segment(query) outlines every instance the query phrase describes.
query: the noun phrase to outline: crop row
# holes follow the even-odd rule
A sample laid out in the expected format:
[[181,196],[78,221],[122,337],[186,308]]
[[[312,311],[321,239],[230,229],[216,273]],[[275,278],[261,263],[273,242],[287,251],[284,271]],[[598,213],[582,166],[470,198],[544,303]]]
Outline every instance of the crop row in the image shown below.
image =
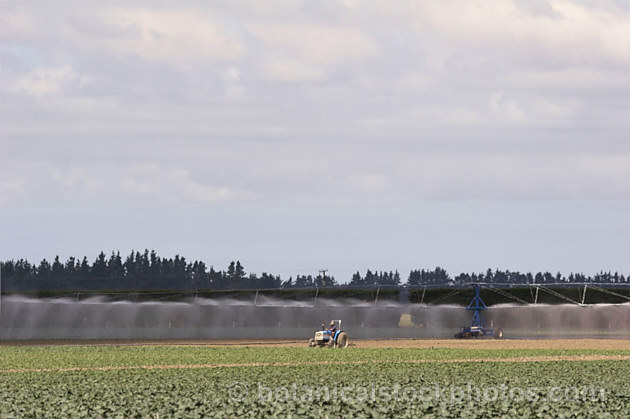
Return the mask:
[[[91,361],[94,365],[139,365],[270,362],[293,362],[328,359],[338,361],[391,360],[387,363],[308,365],[241,366],[226,368],[139,369],[102,371],[98,370],[57,372],[0,372],[0,417],[202,417],[321,416],[386,417],[449,416],[484,417],[492,416],[523,417],[540,416],[621,417],[630,410],[630,390],[627,386],[630,364],[626,361],[477,362],[415,364],[395,361],[420,358],[453,359],[514,357],[516,353],[510,350],[382,349],[357,349],[344,351],[291,348],[181,348],[148,347],[134,348],[81,347],[49,348],[1,348],[2,366],[37,368],[79,366]],[[518,350],[518,355],[527,356],[587,354],[595,351]],[[596,351],[600,354],[615,354],[609,351]],[[28,355],[20,361],[18,355]]]
[[[418,415],[484,417],[502,415],[513,417],[563,415],[602,417],[607,415],[618,416],[630,408],[630,393],[625,384],[630,369],[626,361],[599,361],[595,362],[574,362],[568,365],[562,362],[457,364],[372,364],[326,367],[290,366],[207,369],[56,372],[52,373],[4,373],[0,385],[0,416],[93,417],[116,416],[132,417],[271,416],[399,416],[414,417]],[[550,389],[555,387],[561,389],[550,399]]]
[[390,362],[416,360],[433,360],[472,359],[584,355],[628,355],[628,351],[615,350],[567,349],[505,349],[497,350],[444,348],[402,349],[367,348],[344,350],[333,350],[313,348],[217,347],[134,346],[43,346],[41,347],[0,347],[0,371],[10,369],[92,367],[166,365],[231,364],[237,363],[310,362],[335,361],[341,362],[372,361]]

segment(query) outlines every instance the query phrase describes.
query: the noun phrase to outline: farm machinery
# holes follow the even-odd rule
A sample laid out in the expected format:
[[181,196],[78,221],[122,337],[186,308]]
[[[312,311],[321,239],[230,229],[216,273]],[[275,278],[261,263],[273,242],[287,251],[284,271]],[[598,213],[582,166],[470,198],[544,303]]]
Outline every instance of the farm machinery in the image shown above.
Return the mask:
[[349,344],[349,339],[347,333],[341,330],[341,320],[333,320],[331,323],[331,329],[325,329],[324,325],[322,325],[322,330],[316,332],[314,338],[309,339],[308,344],[309,347],[313,347],[346,348]]
[[481,286],[478,284],[472,284],[475,292],[475,296],[466,309],[473,311],[473,314],[471,326],[467,327],[464,326],[455,336],[455,338],[491,337],[499,339],[503,337],[503,331],[500,327],[496,329],[492,327],[489,328],[485,326],[485,322],[481,313],[484,310],[488,308],[480,296],[480,292]]

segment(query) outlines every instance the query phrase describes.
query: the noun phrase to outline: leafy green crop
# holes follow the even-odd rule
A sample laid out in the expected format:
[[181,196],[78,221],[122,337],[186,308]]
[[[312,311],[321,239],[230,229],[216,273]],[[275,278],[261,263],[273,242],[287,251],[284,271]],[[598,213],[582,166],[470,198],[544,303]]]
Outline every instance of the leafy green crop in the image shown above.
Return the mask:
[[[409,361],[427,359],[437,360],[561,355],[628,354],[620,351],[486,350],[444,349],[373,349],[327,350],[291,348],[117,347],[85,347],[0,348],[0,370],[49,368],[168,365],[237,364],[280,362],[341,361],[341,364],[240,366],[216,368],[130,369],[32,372],[0,372],[0,417],[260,417],[264,416],[399,417],[487,417],[491,416],[520,417],[541,416],[616,417],[626,415],[630,408],[630,390],[626,384],[630,371],[630,362],[621,360],[591,361],[414,363]],[[561,389],[551,397],[549,391],[555,388]]]
[[236,347],[228,348],[224,347],[126,346],[41,346],[39,347],[0,347],[0,370],[23,368],[55,368],[88,367],[186,364],[190,365],[223,363],[286,362],[335,361],[386,361],[463,359],[585,355],[630,355],[629,351],[613,350],[602,350],[526,349],[512,349],[490,350],[441,348],[437,349],[426,348],[420,349],[389,349],[357,348],[347,351],[330,351],[321,349],[305,348]]

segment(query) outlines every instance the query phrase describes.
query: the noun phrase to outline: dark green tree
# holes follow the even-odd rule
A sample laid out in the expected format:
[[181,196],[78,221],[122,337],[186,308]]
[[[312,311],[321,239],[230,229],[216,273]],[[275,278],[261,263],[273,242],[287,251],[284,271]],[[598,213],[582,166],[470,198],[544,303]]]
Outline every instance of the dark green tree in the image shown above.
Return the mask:
[[245,277],[246,275],[244,268],[240,262],[240,261],[237,260],[235,268],[235,276],[237,279],[241,279]]
[[120,257],[120,252],[115,252],[117,253],[112,252],[108,262],[108,268],[109,274],[113,277],[117,277],[119,278],[124,276],[125,272],[121,256]]
[[104,252],[100,252],[98,256],[92,266],[91,272],[93,277],[105,277],[109,276],[108,264],[106,256]]
[[295,287],[298,288],[311,288],[314,286],[314,282],[312,277],[311,275],[305,276],[301,275],[297,275],[296,278],[295,283]]
[[66,275],[70,276],[74,276],[78,273],[80,266],[79,261],[74,257],[70,256],[66,262],[65,265],[65,269]]
[[348,285],[353,286],[360,286],[364,285],[364,280],[360,274],[358,270],[356,273],[354,273]]
[[54,260],[51,269],[51,277],[54,278],[60,278],[64,276],[65,275],[65,271],[64,266],[60,261],[59,256],[57,255]]
[[44,258],[40,263],[38,267],[37,268],[37,275],[39,279],[46,279],[50,277],[52,272],[52,269],[50,263]]
[[127,256],[123,266],[124,266],[125,274],[126,276],[131,277],[136,276],[138,272],[137,266],[136,265],[136,261],[135,252],[132,250],[129,256]]
[[290,276],[288,280],[283,282],[281,286],[282,288],[286,288],[286,289],[295,287],[294,286],[294,282],[292,276]]
[[154,250],[152,250],[149,257],[150,263],[150,274],[153,276],[159,276],[164,274],[162,268],[162,261],[161,259]]

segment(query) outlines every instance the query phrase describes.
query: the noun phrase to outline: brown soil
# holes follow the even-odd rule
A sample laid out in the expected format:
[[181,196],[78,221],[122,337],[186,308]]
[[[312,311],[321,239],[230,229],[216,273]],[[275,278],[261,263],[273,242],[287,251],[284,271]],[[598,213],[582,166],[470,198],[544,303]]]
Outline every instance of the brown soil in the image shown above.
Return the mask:
[[[437,348],[482,349],[580,349],[603,350],[630,350],[630,340],[620,339],[524,339],[520,340],[470,339],[459,340],[455,339],[393,339],[389,340],[351,340],[352,346],[359,348]],[[215,340],[193,341],[186,340],[168,341],[133,341],[127,340],[99,341],[65,341],[61,340],[49,341],[10,341],[0,342],[0,346],[52,346],[65,345],[88,346],[189,346],[212,347],[307,347],[307,339],[302,340],[284,340],[280,341],[268,340],[255,341],[247,340]]]
[[614,339],[531,339],[515,340],[481,339],[463,339],[465,340],[452,339],[432,340],[419,339],[417,340],[393,340],[355,341],[356,347],[385,348],[447,348],[470,349],[581,349],[604,350],[630,350],[630,340]]
[[[604,350],[630,350],[630,340],[612,339],[548,339],[506,340],[484,339],[395,339],[391,340],[351,340],[351,345],[358,348],[445,348],[468,349],[581,349]],[[306,347],[307,340],[285,341],[241,341],[235,340],[230,341],[180,342],[158,342],[128,343],[134,345],[148,345],[191,346],[208,346],[265,347]]]

